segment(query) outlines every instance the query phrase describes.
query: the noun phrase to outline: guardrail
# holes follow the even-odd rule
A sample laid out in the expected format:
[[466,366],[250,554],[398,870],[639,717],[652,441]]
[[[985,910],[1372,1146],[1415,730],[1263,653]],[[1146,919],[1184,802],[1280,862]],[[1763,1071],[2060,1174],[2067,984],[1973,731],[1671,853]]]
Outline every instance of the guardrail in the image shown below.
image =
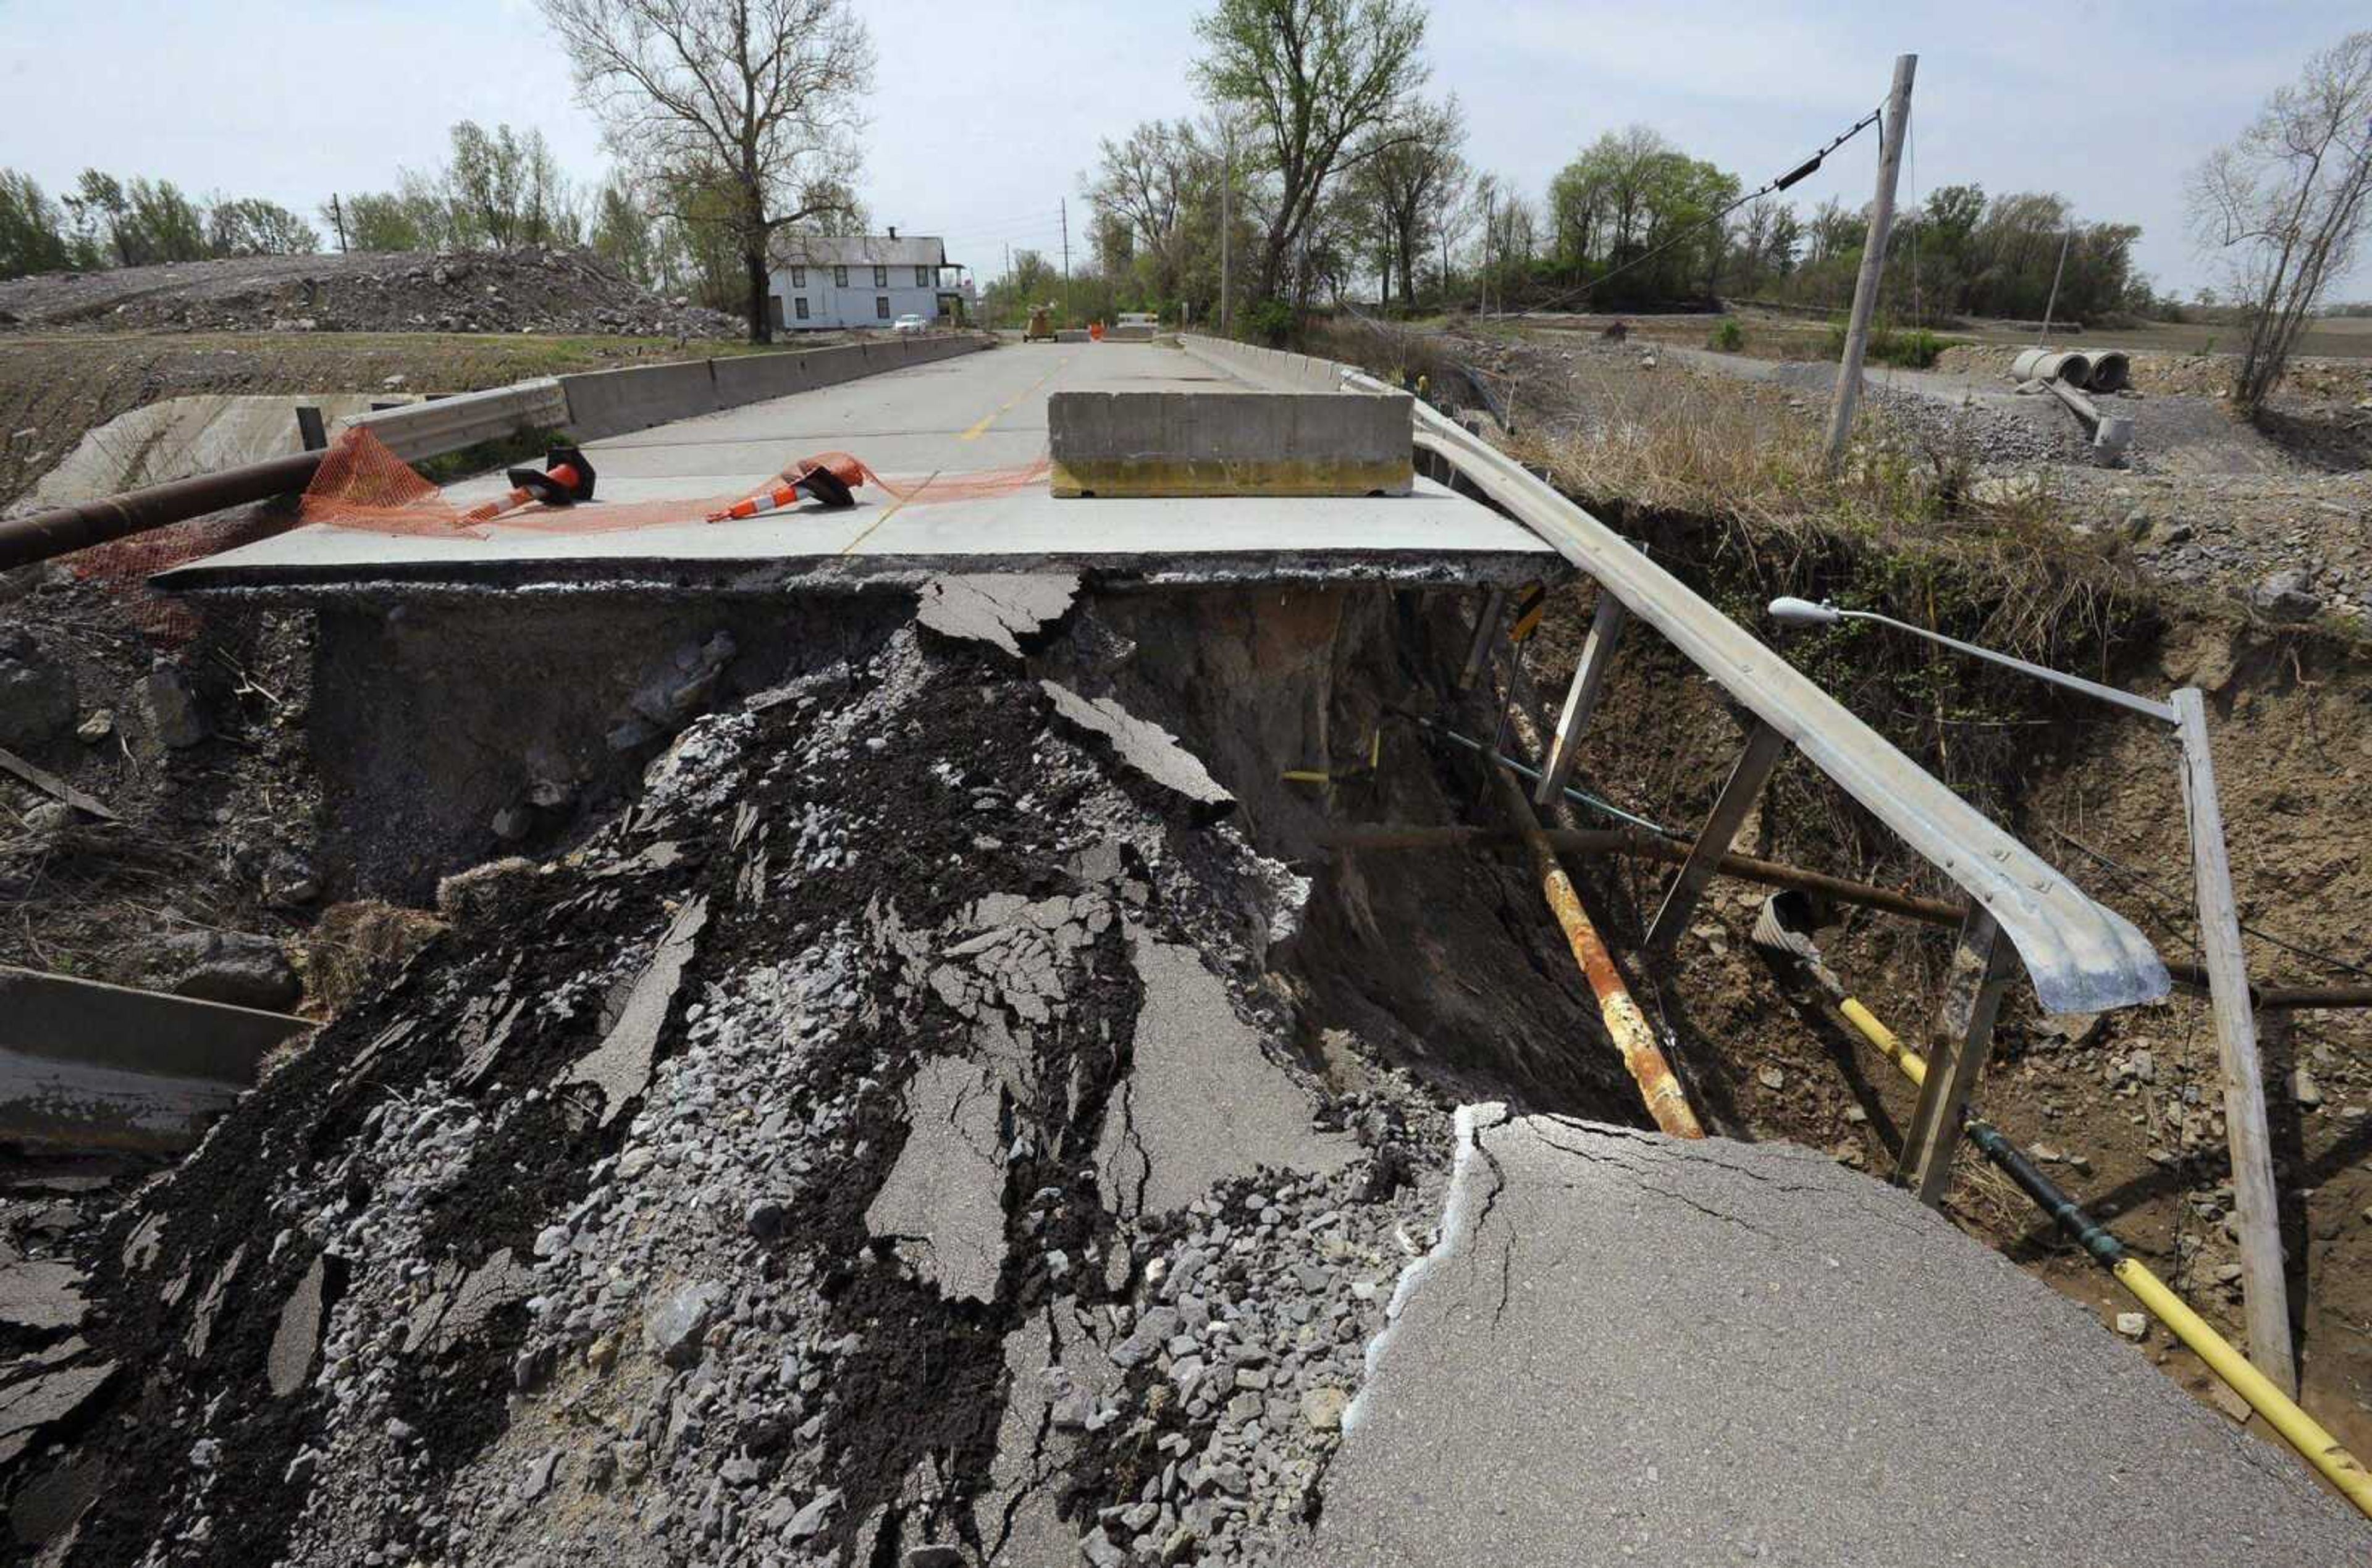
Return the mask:
[[[1617,610],[1654,627],[1773,733],[1800,752],[1970,896],[2010,941],[2049,1013],[2096,1012],[2157,1000],[2171,989],[2167,968],[2150,943],[2126,919],[2090,900],[2073,881],[1952,792],[1754,636],[1550,484],[1421,402],[1414,409],[1414,445],[1449,466],[1487,499],[1555,547],[1568,561],[1596,580]],[[1197,335],[1181,341],[1208,362],[1262,384],[1306,388],[1320,383],[1379,389],[1381,382],[1335,362]],[[1698,845],[1715,858],[1728,847],[1724,818],[1741,817],[1777,757],[1752,743]],[[1566,750],[1579,726],[1559,725],[1559,750]],[[1610,630],[1591,642],[1602,650],[1613,641]]]
[[500,388],[412,403],[359,415],[343,422],[346,426],[366,428],[397,456],[411,462],[538,428],[557,429],[568,424],[569,405],[558,377],[541,377]]

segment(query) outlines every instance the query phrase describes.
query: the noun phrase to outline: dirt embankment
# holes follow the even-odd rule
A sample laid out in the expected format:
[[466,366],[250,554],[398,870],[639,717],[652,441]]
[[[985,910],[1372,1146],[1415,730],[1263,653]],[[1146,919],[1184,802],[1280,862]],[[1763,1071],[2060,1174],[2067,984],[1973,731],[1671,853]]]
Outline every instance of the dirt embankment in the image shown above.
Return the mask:
[[[2070,599],[2044,658],[2149,692],[2193,683],[2209,694],[2218,778],[2253,978],[2261,983],[2360,984],[2372,971],[2363,924],[2372,897],[2372,658],[2360,645],[2313,633]],[[2197,960],[2184,814],[2171,738],[2157,729],[1861,627],[1779,644],[1870,723],[2143,929],[2169,958]],[[2204,999],[2180,991],[2165,1004],[2093,1018],[2047,1018],[2014,986],[1996,1057],[1977,1106],[2082,1198],[2144,1259],[2236,1341],[2243,1337],[2215,1031]],[[1638,975],[1650,1015],[1675,1033],[1692,1094],[1724,1132],[1807,1143],[1862,1169],[1889,1170],[1913,1101],[1901,1080],[1750,946],[1759,893],[1719,883],[1672,965]],[[2358,1452],[2372,1441],[2372,1016],[2357,1010],[2265,1015],[2264,1051],[2307,1405]],[[1702,819],[1744,738],[1742,723],[1680,657],[1647,635],[1625,647],[1580,765],[1584,785],[1684,830]],[[1841,545],[1799,552],[1787,562],[1735,550],[1728,529],[1635,517],[1625,525],[1662,560],[1742,616],[1776,593],[1843,598],[1981,641],[2006,641],[2016,607],[1971,603],[1967,586]],[[1953,891],[1798,759],[1784,764],[1742,839],[1746,852],[1946,896]],[[1932,1028],[1949,934],[1854,913],[1821,937],[1831,965],[1878,1016],[1915,1041]],[[1965,1149],[1949,1212],[2105,1320],[2132,1303],[1986,1166]],[[1620,950],[1634,948],[1662,877],[1606,865],[1591,879]],[[1589,589],[1555,596],[1532,657],[1552,691],[1568,674],[1588,621]],[[2153,1325],[2147,1351],[2202,1397],[2229,1407],[2218,1383]]]

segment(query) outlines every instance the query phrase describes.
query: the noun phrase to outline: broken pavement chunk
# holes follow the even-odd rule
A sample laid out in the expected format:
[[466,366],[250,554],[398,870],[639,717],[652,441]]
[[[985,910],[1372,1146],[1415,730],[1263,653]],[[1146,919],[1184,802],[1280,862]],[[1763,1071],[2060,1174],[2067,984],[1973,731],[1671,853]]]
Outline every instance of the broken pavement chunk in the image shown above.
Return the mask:
[[0,1268],[0,1322],[20,1329],[44,1331],[80,1327],[87,1308],[79,1289],[84,1275],[69,1263],[48,1260],[24,1260]]
[[1018,658],[1025,644],[1033,641],[1068,612],[1081,584],[1076,574],[984,574],[933,577],[921,590],[916,620],[922,626],[944,635],[986,642]]
[[19,1379],[0,1390],[0,1465],[7,1464],[23,1452],[41,1428],[67,1417],[101,1388],[114,1374],[117,1364],[109,1362],[87,1366],[75,1366]]
[[327,1255],[319,1253],[283,1307],[267,1355],[267,1378],[274,1398],[286,1398],[305,1386],[320,1333],[327,1266]]
[[1179,796],[1205,819],[1222,815],[1235,805],[1234,796],[1213,779],[1201,762],[1162,726],[1135,717],[1110,696],[1089,701],[1052,679],[1040,682],[1062,720],[1109,740],[1123,765]]
[[1237,1017],[1225,983],[1205,967],[1195,949],[1136,936],[1130,947],[1145,996],[1136,1025],[1133,1066],[1108,1105],[1096,1159],[1105,1202],[1129,1219],[1180,1208],[1227,1178],[1250,1174],[1264,1166],[1313,1173],[1332,1172],[1354,1157],[1354,1143],[1343,1135],[1311,1131],[1311,1097],[1263,1052],[1258,1034]]
[[907,1087],[905,1104],[909,1131],[898,1160],[865,1214],[867,1230],[877,1237],[894,1237],[908,1263],[949,1299],[993,1299],[1005,1252],[998,1082],[978,1063],[940,1056],[922,1063]]
[[708,905],[704,896],[689,900],[676,915],[634,984],[614,1025],[599,1046],[566,1069],[563,1083],[588,1083],[601,1089],[605,1102],[599,1123],[607,1127],[627,1103],[639,1095],[648,1081],[657,1040],[685,967],[693,953],[697,936],[706,923]]

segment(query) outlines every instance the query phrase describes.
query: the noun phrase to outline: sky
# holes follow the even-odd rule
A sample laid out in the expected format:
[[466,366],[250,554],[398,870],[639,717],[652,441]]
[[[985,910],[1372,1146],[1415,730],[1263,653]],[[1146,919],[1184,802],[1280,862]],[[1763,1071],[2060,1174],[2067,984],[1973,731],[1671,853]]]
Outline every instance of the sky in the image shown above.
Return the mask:
[[[1434,1],[1426,47],[1433,92],[1455,91],[1468,110],[1470,161],[1537,196],[1558,168],[1600,132],[1640,122],[1755,185],[1790,166],[1884,98],[1897,52],[1920,55],[1903,201],[1948,182],[2065,193],[2083,217],[2140,224],[2139,265],[2164,290],[2188,295],[2216,273],[2190,240],[2181,216],[2184,178],[2206,151],[2238,133],[2271,90],[2296,76],[2308,55],[2368,20],[2363,0],[2084,0],[1917,3],[1599,5],[1584,0]],[[0,165],[24,168],[55,194],[85,166],[171,179],[193,194],[266,195],[310,217],[331,192],[390,188],[400,168],[434,168],[456,120],[540,127],[572,176],[595,181],[609,162],[595,121],[573,100],[566,66],[530,0],[0,0]],[[948,238],[950,258],[994,276],[1008,246],[1059,253],[1066,197],[1075,256],[1084,251],[1080,190],[1102,136],[1121,137],[1138,121],[1194,114],[1192,5],[1141,0],[853,0],[879,52],[861,191],[878,224]],[[1856,207],[1870,196],[1877,148],[1865,135],[1790,193],[1808,207],[1834,193]],[[2372,296],[2368,261],[2333,296]]]

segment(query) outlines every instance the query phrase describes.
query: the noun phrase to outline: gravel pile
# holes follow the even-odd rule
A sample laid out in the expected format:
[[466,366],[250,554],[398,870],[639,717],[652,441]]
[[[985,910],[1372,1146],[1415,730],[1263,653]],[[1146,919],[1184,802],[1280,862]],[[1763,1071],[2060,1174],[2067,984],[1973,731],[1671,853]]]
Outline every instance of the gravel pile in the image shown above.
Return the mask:
[[1379,1068],[1355,1097],[1333,1098],[1280,1053],[1290,1027],[1259,980],[1305,885],[1258,857],[1153,726],[1108,732],[1065,716],[1073,709],[984,644],[908,628],[882,645],[692,724],[657,758],[625,815],[560,862],[502,861],[450,880],[439,902],[455,924],[219,1123],[198,1151],[31,1277],[0,1268],[11,1323],[0,1374],[0,1475],[22,1539],[48,1563],[986,1564],[1264,1562],[1318,1512],[1326,1467],[1401,1272],[1435,1245],[1451,1132],[1435,1103]]
[[506,250],[249,258],[113,270],[86,274],[52,273],[0,283],[0,324],[29,328],[212,331],[394,331],[591,333],[730,339],[746,330],[737,317],[651,295],[587,250],[528,245]]

